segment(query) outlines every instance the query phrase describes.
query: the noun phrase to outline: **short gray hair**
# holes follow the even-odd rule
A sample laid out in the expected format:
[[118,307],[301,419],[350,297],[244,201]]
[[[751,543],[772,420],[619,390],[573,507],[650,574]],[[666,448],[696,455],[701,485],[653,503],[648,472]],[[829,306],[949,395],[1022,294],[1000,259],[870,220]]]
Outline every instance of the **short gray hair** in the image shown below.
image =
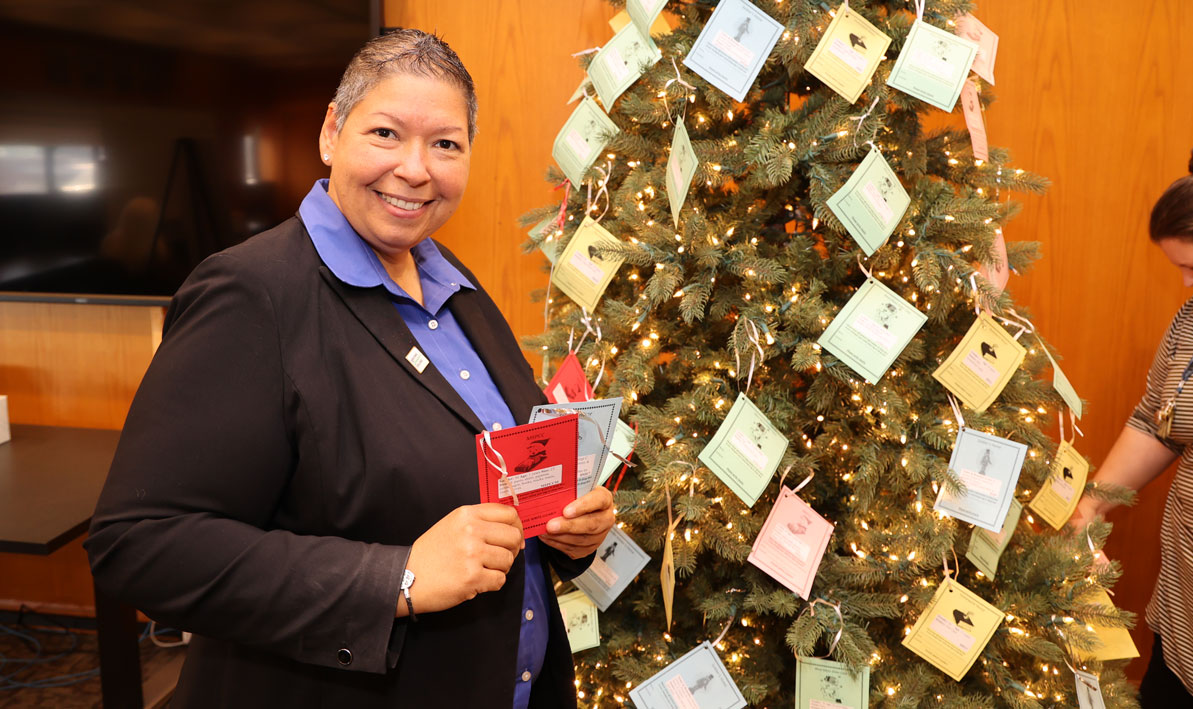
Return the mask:
[[477,101],[473,79],[453,49],[438,36],[415,29],[398,28],[369,40],[355,55],[344,72],[334,98],[337,133],[342,130],[346,118],[367,93],[386,77],[397,74],[412,74],[442,79],[460,88],[465,96],[468,115],[468,137],[471,144],[476,134]]

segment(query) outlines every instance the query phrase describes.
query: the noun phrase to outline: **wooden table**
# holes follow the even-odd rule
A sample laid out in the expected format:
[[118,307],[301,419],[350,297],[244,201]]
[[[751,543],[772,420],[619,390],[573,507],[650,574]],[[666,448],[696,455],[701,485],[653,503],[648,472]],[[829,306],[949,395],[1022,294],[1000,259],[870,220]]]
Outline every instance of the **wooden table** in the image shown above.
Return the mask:
[[[48,555],[86,532],[116,448],[120,431],[21,425],[12,425],[12,441],[0,445],[0,552]],[[173,677],[155,677],[142,686],[136,614],[133,608],[109,599],[96,590],[96,617],[104,709],[142,709],[147,694],[155,706],[164,690],[167,698],[177,677],[177,664],[168,669]]]

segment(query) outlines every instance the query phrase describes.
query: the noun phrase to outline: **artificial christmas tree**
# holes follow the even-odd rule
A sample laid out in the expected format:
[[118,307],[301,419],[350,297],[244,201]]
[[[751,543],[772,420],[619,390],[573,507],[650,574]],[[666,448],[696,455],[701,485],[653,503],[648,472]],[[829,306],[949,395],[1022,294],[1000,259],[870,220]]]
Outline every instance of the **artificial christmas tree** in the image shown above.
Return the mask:
[[[528,215],[532,243],[551,258],[546,330],[526,343],[544,356],[544,384],[555,365],[574,353],[597,398],[623,397],[622,419],[633,427],[633,467],[605,466],[618,506],[618,529],[579,584],[600,603],[600,646],[576,653],[579,698],[584,706],[791,706],[830,706],[1070,707],[1098,683],[1107,706],[1135,705],[1108,637],[1133,619],[1098,597],[1118,578],[1118,564],[1094,564],[1110,526],[1100,522],[1077,534],[1040,524],[1031,511],[1066,520],[1082,488],[1063,475],[1076,467],[1071,443],[1054,466],[1058,444],[1044,432],[1053,417],[1080,416],[1080,402],[1023,309],[1003,290],[1008,270],[1022,271],[1038,256],[1034,244],[1002,240],[1002,228],[1018,209],[1009,193],[1043,191],[1047,181],[1011,165],[1007,151],[985,145],[978,102],[989,103],[997,38],[971,16],[972,2],[854,2],[835,7],[808,0],[628,0],[628,18],[601,52],[581,56],[594,84],[555,142],[561,202]],[[960,100],[970,131],[924,126]],[[617,566],[621,549],[650,555],[646,569]],[[649,30],[665,8],[672,31]]]

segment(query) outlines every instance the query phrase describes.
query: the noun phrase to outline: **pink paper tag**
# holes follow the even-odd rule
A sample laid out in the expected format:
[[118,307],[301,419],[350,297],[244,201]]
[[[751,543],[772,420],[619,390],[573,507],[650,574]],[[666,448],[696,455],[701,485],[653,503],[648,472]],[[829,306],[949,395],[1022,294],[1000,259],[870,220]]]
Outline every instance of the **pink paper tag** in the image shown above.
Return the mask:
[[594,398],[594,391],[586,378],[582,366],[574,353],[569,353],[545,389],[545,393],[550,403],[559,404],[574,402],[589,401]]
[[807,599],[834,526],[822,517],[789,488],[784,487],[770,514],[756,538],[748,560],[801,597]]
[[991,85],[995,85],[994,69],[999,37],[971,14],[958,15],[955,21],[956,29],[954,34],[979,44],[979,49],[971,69]]
[[988,148],[986,132],[976,84],[972,81],[966,81],[962,89],[960,100],[963,107],[963,112],[970,135],[974,157],[983,160],[988,160]]
[[979,268],[979,274],[989,282],[996,290],[998,294],[1002,293],[1007,284],[1010,273],[1005,242],[1002,230],[998,229],[995,234],[994,249],[994,261],[992,265],[982,264]]

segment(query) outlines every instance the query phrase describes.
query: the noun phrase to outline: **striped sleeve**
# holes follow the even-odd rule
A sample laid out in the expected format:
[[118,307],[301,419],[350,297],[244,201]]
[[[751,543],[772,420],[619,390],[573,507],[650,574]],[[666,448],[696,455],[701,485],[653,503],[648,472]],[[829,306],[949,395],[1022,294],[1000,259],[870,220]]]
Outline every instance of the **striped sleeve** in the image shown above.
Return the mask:
[[1156,415],[1175,392],[1175,386],[1168,386],[1170,370],[1174,367],[1182,367],[1176,361],[1178,346],[1181,342],[1193,343],[1193,299],[1190,299],[1175,315],[1157,349],[1147,376],[1145,392],[1125,425],[1153,437],[1177,454],[1183,453],[1185,445],[1170,438],[1162,438],[1157,435]]

